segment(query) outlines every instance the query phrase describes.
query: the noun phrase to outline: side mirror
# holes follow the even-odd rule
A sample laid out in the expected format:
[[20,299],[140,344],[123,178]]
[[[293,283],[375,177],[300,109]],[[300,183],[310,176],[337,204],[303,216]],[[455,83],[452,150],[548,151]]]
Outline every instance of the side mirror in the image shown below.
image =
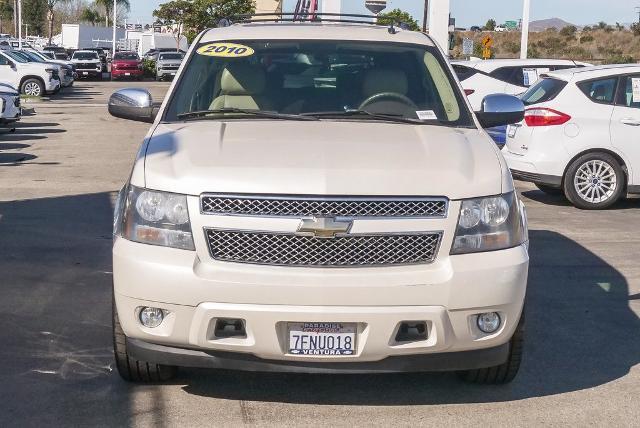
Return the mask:
[[132,88],[126,88],[118,91],[112,94],[109,100],[108,107],[108,111],[112,116],[124,119],[143,122],[152,123],[157,112],[154,108],[151,95],[146,89]]
[[8,65],[13,69],[15,69],[16,68],[16,64],[12,61],[9,60],[7,64]]
[[488,128],[507,125],[517,123],[524,119],[525,108],[523,102],[515,96],[503,94],[492,94],[485,97],[482,102],[482,107],[480,111],[476,113],[479,121],[483,128]]

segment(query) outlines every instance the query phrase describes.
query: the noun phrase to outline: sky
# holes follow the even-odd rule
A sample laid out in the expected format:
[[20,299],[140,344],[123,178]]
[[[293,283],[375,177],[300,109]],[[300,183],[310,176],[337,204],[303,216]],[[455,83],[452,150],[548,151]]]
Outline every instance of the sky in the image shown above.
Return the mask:
[[[578,25],[592,24],[603,20],[611,24],[616,22],[627,23],[638,21],[638,16],[634,6],[640,6],[640,0],[608,0],[604,2],[600,0],[531,0],[531,20],[543,19],[557,17]],[[473,25],[484,25],[489,18],[494,18],[499,24],[509,20],[518,20],[522,13],[522,0],[450,0],[452,16],[456,18],[456,26],[469,27]],[[152,11],[164,0],[130,0],[131,6],[129,21],[134,22],[148,23],[152,22]],[[421,23],[424,0],[388,0],[387,10],[398,8],[408,11]],[[285,10],[294,7],[296,0],[285,0]],[[342,0],[346,2],[364,3],[364,0]]]

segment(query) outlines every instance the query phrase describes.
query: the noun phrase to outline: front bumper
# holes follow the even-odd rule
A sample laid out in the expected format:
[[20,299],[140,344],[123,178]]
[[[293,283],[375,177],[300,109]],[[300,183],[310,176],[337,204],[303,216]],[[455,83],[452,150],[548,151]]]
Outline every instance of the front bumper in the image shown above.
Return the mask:
[[60,80],[47,80],[45,83],[45,90],[47,93],[51,93],[55,92],[61,88],[61,84]]
[[506,146],[502,150],[503,156],[511,172],[514,179],[522,181],[545,185],[556,188],[560,188],[562,184],[562,171],[557,170],[559,162],[557,158],[550,160],[545,157],[541,158],[529,154],[525,155],[521,155],[510,152]]
[[84,78],[91,77],[95,77],[102,76],[102,70],[90,69],[77,69],[76,72],[79,78],[86,77]]
[[156,73],[159,78],[174,77],[176,76],[178,70],[176,68],[175,70],[171,69],[157,69]]
[[[126,336],[146,343],[207,353],[214,352],[236,353],[270,361],[344,363],[380,362],[391,357],[451,353],[500,347],[509,341],[519,320],[526,291],[528,267],[528,253],[525,245],[495,252],[444,257],[430,265],[387,268],[311,269],[253,266],[222,262],[213,266],[199,260],[197,253],[135,243],[116,237],[113,251],[115,300],[121,325]],[[287,353],[287,322],[333,322],[356,323],[358,328],[357,351],[354,355],[334,357],[292,355]],[[426,321],[429,333],[426,340],[407,343],[394,342],[401,321]],[[237,318],[245,320],[246,338],[217,338],[211,334],[217,318]],[[139,308],[145,306],[159,307],[169,312],[161,326],[154,329],[144,328],[138,320]],[[483,312],[498,312],[503,322],[497,333],[484,334],[475,326],[476,315]]]
[[143,70],[137,69],[112,69],[111,73],[113,78],[134,77],[139,77],[143,75]]
[[127,351],[134,358],[144,361],[150,361],[160,364],[175,366],[267,372],[318,373],[324,374],[339,373],[382,373],[467,370],[498,366],[508,359],[509,347],[508,343],[492,348],[460,352],[449,352],[421,355],[394,356],[373,362],[334,362],[330,364],[316,361],[283,361],[262,359],[248,354],[187,349],[150,343],[135,339],[127,339]]

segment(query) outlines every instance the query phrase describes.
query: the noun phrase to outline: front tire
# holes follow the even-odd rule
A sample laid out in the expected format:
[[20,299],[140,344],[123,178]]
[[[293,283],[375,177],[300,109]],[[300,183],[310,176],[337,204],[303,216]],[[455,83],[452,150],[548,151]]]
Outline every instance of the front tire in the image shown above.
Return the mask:
[[21,86],[21,93],[25,95],[30,96],[39,97],[45,95],[45,89],[44,85],[41,81],[37,79],[32,78],[24,81]]
[[588,153],[575,160],[569,167],[565,175],[563,185],[565,194],[571,203],[578,208],[588,210],[597,210],[609,208],[619,200],[623,193],[625,186],[625,174],[617,160],[608,153]]
[[118,372],[123,379],[129,382],[149,383],[150,382],[165,382],[175,377],[178,369],[174,366],[169,366],[138,360],[133,358],[127,353],[126,338],[119,322],[115,301],[112,302],[112,323],[113,337],[114,355]]
[[524,344],[524,308],[522,314],[514,333],[509,343],[509,355],[507,361],[500,365],[492,367],[462,371],[458,372],[458,376],[465,382],[488,385],[489,384],[504,384],[509,383],[514,380],[519,370],[521,364]]

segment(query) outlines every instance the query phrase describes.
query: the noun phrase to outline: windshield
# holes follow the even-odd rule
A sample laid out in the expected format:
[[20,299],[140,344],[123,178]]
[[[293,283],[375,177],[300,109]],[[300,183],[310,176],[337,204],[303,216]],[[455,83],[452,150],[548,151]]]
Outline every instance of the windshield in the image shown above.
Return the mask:
[[36,54],[33,53],[28,51],[20,51],[22,52],[18,52],[21,54],[30,61],[33,62],[45,62],[41,57]]
[[94,52],[75,52],[72,57],[73,59],[84,60],[93,60],[98,59],[98,54]]
[[159,56],[159,60],[181,60],[182,58],[182,54],[176,53],[168,54],[164,53],[166,54],[160,54]]
[[53,53],[49,52],[43,52],[40,54],[50,59],[55,59],[55,55]]
[[20,63],[25,63],[29,62],[24,56],[19,54],[18,52],[12,51],[6,51],[4,52],[14,60]]
[[116,60],[138,60],[139,58],[137,54],[135,53],[116,53],[113,59]]
[[[351,120],[380,120],[381,116],[415,119],[415,123],[442,124],[452,126],[474,126],[471,117],[440,54],[435,47],[397,43],[345,41],[250,41],[200,44],[192,56],[168,105],[164,120],[173,121],[189,116],[189,113],[215,110],[202,118],[227,118],[231,115],[238,115],[237,109],[273,112],[290,115],[317,116],[325,120],[333,116]],[[262,115],[243,115],[247,119],[260,119]],[[355,110],[372,114],[352,114]]]

